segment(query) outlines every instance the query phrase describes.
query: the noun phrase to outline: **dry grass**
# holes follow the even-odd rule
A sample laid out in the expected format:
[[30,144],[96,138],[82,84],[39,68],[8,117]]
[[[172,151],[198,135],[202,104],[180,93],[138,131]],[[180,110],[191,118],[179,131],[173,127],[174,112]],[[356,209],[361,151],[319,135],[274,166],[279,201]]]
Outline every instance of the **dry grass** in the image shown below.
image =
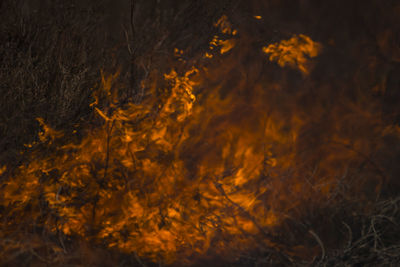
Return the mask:
[[91,89],[98,82],[99,70],[106,62],[107,39],[103,37],[99,28],[99,14],[89,9],[78,10],[59,1],[40,10],[23,10],[23,1],[3,1],[1,9],[2,22],[0,30],[1,67],[0,71],[2,103],[0,110],[1,118],[0,132],[2,137],[0,143],[0,160],[3,162],[16,161],[16,152],[22,149],[23,144],[31,142],[37,134],[38,126],[36,117],[42,117],[57,128],[69,129],[74,124],[88,117],[90,113],[89,108]]

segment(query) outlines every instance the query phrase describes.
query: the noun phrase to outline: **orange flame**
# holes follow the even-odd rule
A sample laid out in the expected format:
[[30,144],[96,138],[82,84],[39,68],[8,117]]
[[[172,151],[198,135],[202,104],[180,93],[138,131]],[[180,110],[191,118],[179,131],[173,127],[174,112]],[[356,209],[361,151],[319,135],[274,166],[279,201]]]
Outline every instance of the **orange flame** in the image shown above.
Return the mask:
[[282,67],[287,65],[294,68],[298,68],[302,72],[305,74],[308,74],[309,70],[307,66],[308,58],[314,58],[320,53],[321,49],[321,45],[313,41],[307,36],[302,34],[294,36],[288,40],[284,40],[279,43],[272,44],[268,46],[263,48],[264,53],[269,54],[269,61],[275,61]]

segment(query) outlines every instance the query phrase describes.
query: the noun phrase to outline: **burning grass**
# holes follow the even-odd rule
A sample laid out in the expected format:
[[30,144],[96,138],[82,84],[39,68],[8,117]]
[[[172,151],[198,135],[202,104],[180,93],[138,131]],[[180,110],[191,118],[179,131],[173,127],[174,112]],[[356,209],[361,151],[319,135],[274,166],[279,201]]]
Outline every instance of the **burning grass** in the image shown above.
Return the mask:
[[[395,168],[400,134],[398,122],[392,119],[398,110],[394,107],[384,109],[387,103],[377,95],[394,89],[374,80],[366,85],[359,81],[379,66],[389,64],[378,55],[371,59],[368,72],[353,66],[355,74],[350,80],[342,75],[340,64],[327,65],[337,51],[332,40],[299,32],[283,33],[278,41],[259,34],[265,27],[261,22],[267,17],[260,11],[247,17],[236,9],[209,21],[212,31],[202,49],[194,49],[192,44],[176,46],[164,33],[155,44],[153,54],[163,44],[170,50],[169,66],[157,69],[143,55],[139,56],[129,45],[134,64],[142,65],[140,82],[128,83],[124,76],[126,69],[101,72],[101,82],[91,90],[88,106],[91,111],[90,123],[81,123],[71,130],[51,126],[48,120],[38,117],[41,129],[37,139],[26,144],[20,165],[5,162],[1,170],[1,249],[0,260],[4,265],[39,263],[55,265],[113,265],[116,261],[122,265],[222,265],[245,266],[279,264],[288,265],[389,264],[399,261],[398,224],[398,194],[391,191],[398,173]],[[129,98],[120,93],[132,90],[131,85],[137,85],[134,97]],[[357,60],[364,55],[351,55]]]

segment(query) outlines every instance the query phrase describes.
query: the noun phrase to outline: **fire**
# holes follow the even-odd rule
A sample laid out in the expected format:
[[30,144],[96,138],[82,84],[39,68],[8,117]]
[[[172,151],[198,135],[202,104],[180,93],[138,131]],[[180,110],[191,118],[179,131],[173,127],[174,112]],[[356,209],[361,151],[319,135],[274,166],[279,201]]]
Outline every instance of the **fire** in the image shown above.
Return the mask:
[[272,44],[268,46],[263,48],[264,53],[269,54],[269,61],[276,61],[282,68],[286,65],[294,68],[297,67],[301,71],[306,74],[310,71],[307,66],[308,61],[307,58],[314,58],[320,53],[321,49],[321,45],[313,41],[309,37],[302,34],[294,36],[288,40],[284,40],[279,43]]
[[237,30],[235,29],[233,29],[232,23],[231,23],[226,15],[224,15],[213,25],[218,28],[219,28],[222,34],[236,35],[237,34]]
[[[219,60],[226,62],[222,65],[212,61],[211,51],[207,51],[208,64],[191,67],[180,74],[176,69],[164,74],[162,83],[149,81],[149,94],[140,104],[132,103],[122,108],[118,106],[118,98],[113,85],[119,74],[109,75],[102,73],[102,87],[94,93],[95,100],[93,106],[104,125],[95,129],[82,129],[86,137],[69,142],[67,137],[38,119],[43,130],[39,135],[40,143],[30,144],[31,154],[29,163],[19,167],[16,175],[3,182],[0,204],[12,210],[18,220],[27,220],[39,223],[49,232],[79,237],[156,261],[188,263],[190,257],[204,254],[210,251],[221,254],[253,248],[261,242],[265,246],[281,248],[273,233],[306,200],[322,201],[331,197],[338,173],[345,171],[347,164],[361,160],[358,151],[369,152],[372,148],[368,146],[369,135],[360,136],[355,141],[341,131],[342,124],[332,125],[333,136],[320,136],[336,141],[318,149],[316,157],[308,155],[302,148],[308,125],[314,122],[308,110],[298,101],[299,97],[286,92],[267,77],[254,81],[241,75],[240,71],[234,72],[237,66],[244,71],[248,67],[256,71],[257,66],[238,66],[241,60],[234,29],[225,16],[215,24],[231,39],[222,40],[216,35],[209,46],[220,48]],[[260,49],[281,66],[297,67],[304,74],[309,73],[308,60],[318,56],[322,46],[303,34]],[[352,116],[368,121],[376,120],[375,116],[358,110],[355,105]],[[45,202],[47,206],[47,214],[43,217],[40,208]],[[381,125],[377,121],[375,134],[381,134]],[[240,77],[232,83],[220,79],[234,79]],[[316,168],[310,176],[311,166]]]

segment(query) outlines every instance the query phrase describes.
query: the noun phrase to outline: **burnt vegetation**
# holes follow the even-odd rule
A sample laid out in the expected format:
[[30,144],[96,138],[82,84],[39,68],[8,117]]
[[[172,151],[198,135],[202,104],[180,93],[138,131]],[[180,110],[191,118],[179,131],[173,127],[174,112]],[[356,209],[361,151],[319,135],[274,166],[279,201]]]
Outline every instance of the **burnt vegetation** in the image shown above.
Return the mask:
[[[336,1],[299,0],[237,1],[147,1],[143,0],[97,1],[44,1],[2,0],[0,7],[0,266],[369,266],[395,266],[400,264],[400,4],[396,0]],[[130,250],[119,244],[125,244],[151,222],[126,223],[111,234],[105,231],[109,225],[100,220],[108,217],[117,224],[124,220],[118,209],[107,206],[127,204],[121,192],[134,192],[137,201],[145,199],[149,209],[157,210],[155,226],[160,232],[169,230],[175,222],[171,219],[169,202],[175,201],[184,207],[180,219],[190,221],[184,201],[200,207],[207,196],[199,189],[193,190],[186,196],[177,196],[182,190],[213,175],[212,167],[220,163],[225,167],[218,178],[211,177],[212,192],[227,207],[222,210],[230,216],[249,222],[252,227],[239,226],[240,234],[224,232],[230,227],[219,213],[212,222],[215,232],[205,250],[198,242],[182,241],[182,247],[174,248],[172,261],[168,245],[156,253],[137,245],[138,251]],[[254,163],[237,163],[236,151],[240,151],[240,134],[259,138],[254,132],[268,128],[269,118],[278,118],[280,139],[272,134],[270,152],[265,152],[265,143],[256,139],[254,155],[263,150],[264,156],[257,178],[242,185],[245,190],[254,190],[258,201],[275,213],[263,224],[256,213],[248,210],[234,198],[224,179],[238,176],[238,169]],[[264,46],[275,44],[301,34],[308,36],[322,47],[317,56],[306,62],[301,72],[290,65],[281,66],[261,53]],[[141,135],[134,136],[145,149],[129,154],[129,168],[124,157],[113,150],[124,142],[124,130],[161,135],[150,128],[172,118],[165,131],[173,141],[170,150],[162,150],[160,143],[141,140]],[[159,187],[170,187],[156,184],[169,173],[171,162],[182,162],[181,178],[177,178],[175,195],[152,197]],[[95,146],[88,136],[102,140],[105,153],[92,154],[90,160],[76,162],[74,156]],[[209,48],[216,34],[223,40],[233,37],[235,47],[220,54]],[[215,108],[215,115],[210,111],[193,112],[193,117],[206,119],[180,126],[196,104]],[[67,223],[62,211],[69,209],[74,214],[82,210],[82,228]],[[162,166],[159,177],[150,177],[144,165],[150,158]],[[228,18],[233,31],[220,33],[216,24],[222,16]],[[68,204],[64,206],[50,202],[47,194],[53,184],[55,199],[68,199]],[[227,153],[218,144],[229,139],[236,145],[229,146],[227,158],[220,161],[219,156]],[[217,90],[221,108],[209,104],[214,93],[210,88]],[[85,185],[72,177],[78,171],[90,178]],[[29,173],[37,159],[47,163],[33,173]],[[24,189],[31,200],[10,200],[12,195],[24,197]],[[189,92],[177,87],[177,81],[194,88]],[[31,177],[37,177],[37,182],[14,186]],[[104,203],[102,192],[110,192],[110,204]],[[176,101],[179,90],[187,94],[185,99]],[[216,214],[221,208],[208,207],[204,209]],[[269,90],[254,93],[251,89],[264,87]],[[265,184],[272,191],[256,191]],[[290,143],[292,131],[296,133],[296,142]],[[227,114],[221,110],[234,105]],[[54,168],[61,159],[67,163]],[[64,181],[65,177],[71,177],[71,185]],[[210,52],[211,62],[203,57]],[[146,177],[145,182],[134,177]]]

